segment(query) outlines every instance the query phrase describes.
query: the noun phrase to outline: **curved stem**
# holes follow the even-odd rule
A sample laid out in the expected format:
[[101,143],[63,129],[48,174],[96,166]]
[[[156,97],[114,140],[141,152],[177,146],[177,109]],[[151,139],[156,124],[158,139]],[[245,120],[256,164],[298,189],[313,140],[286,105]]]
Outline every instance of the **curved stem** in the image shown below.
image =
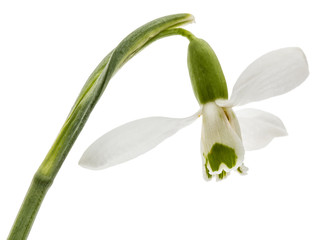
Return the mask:
[[169,36],[178,35],[185,37],[190,41],[196,38],[191,32],[182,28],[173,28],[164,31],[157,35],[159,36],[156,37],[160,38]]
[[175,35],[181,35],[190,39],[193,35],[185,30],[174,27],[184,24],[192,22],[194,18],[189,14],[178,14],[160,18],[144,25],[130,34],[110,53],[105,57],[90,76],[83,88],[61,130],[50,150],[34,176],[8,237],[8,240],[22,240],[27,238],[42,202],[47,192],[54,180],[66,157],[85,124],[95,105],[104,91],[111,77],[131,58],[142,49],[154,41],[164,37]]

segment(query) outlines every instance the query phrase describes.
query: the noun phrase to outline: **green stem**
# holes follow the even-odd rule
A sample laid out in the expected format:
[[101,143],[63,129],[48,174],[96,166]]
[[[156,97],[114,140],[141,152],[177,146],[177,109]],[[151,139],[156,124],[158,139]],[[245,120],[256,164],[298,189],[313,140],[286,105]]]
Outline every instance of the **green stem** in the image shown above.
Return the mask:
[[187,38],[190,41],[196,39],[196,37],[189,31],[182,28],[173,28],[163,31],[162,33],[158,34],[158,37],[164,37],[176,35],[180,35]]
[[114,50],[105,57],[90,76],[79,95],[74,105],[59,134],[44,160],[35,174],[8,237],[8,240],[22,240],[27,239],[32,226],[41,204],[48,190],[52,184],[67,155],[81,131],[94,107],[103,93],[111,77],[131,58],[138,52],[151,43],[163,37],[175,35],[181,35],[189,38],[193,35],[186,30],[175,28],[177,26],[188,23],[193,22],[193,16],[189,14],[176,14],[157,19],[139,28],[126,37]]
[[41,204],[49,188],[52,184],[51,180],[44,179],[36,174],[33,179],[22,204],[18,215],[9,235],[8,239],[26,239],[32,226]]

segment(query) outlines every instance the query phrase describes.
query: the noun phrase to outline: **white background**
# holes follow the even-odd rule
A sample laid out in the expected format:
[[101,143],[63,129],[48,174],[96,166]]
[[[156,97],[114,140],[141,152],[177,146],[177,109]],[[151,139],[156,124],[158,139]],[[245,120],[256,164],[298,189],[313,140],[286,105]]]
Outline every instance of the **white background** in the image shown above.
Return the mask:
[[230,90],[239,75],[249,63],[263,54],[279,48],[297,46],[305,51],[310,67],[310,77],[299,87],[286,95],[249,105],[276,114],[282,119],[289,133],[288,137],[276,139],[264,149],[246,154],[245,163],[250,169],[249,174],[243,177],[233,173],[223,182],[204,182],[202,175],[199,145],[200,140],[201,120],[182,130],[149,153],[127,163],[102,171],[89,171],[78,166],[78,160],[88,145],[105,132],[121,124],[139,118],[150,116],[186,117],[199,109],[190,85],[186,61],[187,40],[180,37],[171,37],[152,44],[124,66],[111,81],[63,165],[39,212],[29,238],[34,240],[45,239],[226,239],[234,240],[247,239],[269,240],[286,239],[336,239],[335,154],[335,71],[336,39],[335,30],[336,16],[332,1],[246,1],[54,1],[14,1],[0,2],[0,110],[0,164],[0,239],[6,238],[32,177],[50,147],[85,81],[100,60],[128,34],[139,26],[161,16],[183,12],[193,13],[197,23],[185,27],[197,36],[208,41],[218,55]]

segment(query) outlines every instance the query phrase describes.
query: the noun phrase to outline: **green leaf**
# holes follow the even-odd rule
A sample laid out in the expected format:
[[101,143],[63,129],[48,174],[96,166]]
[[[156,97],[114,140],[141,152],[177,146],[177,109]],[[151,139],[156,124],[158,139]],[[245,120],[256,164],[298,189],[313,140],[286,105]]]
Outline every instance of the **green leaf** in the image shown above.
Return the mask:
[[[177,14],[160,18],[152,21],[142,26],[134,31],[121,41],[117,47],[113,50],[103,59],[90,76],[85,84],[78,97],[61,131],[52,148],[40,168],[41,174],[46,175],[54,174],[57,172],[69,151],[84,125],[95,105],[103,93],[109,81],[125,63],[141,50],[149,44],[162,37],[173,35],[175,32],[168,31],[171,29],[194,21],[193,15],[188,14]],[[165,33],[166,30],[169,34]]]

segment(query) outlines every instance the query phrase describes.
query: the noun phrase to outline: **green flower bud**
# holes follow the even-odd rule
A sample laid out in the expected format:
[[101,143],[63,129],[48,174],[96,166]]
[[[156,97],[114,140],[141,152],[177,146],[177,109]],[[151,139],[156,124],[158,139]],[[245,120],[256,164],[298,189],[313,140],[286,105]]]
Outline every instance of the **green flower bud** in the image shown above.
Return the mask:
[[204,104],[215,100],[219,98],[228,99],[228,95],[226,81],[224,75],[217,57],[213,50],[206,41],[197,38],[193,38],[190,42],[188,49],[188,63],[189,73],[194,93],[197,99],[200,104]]

